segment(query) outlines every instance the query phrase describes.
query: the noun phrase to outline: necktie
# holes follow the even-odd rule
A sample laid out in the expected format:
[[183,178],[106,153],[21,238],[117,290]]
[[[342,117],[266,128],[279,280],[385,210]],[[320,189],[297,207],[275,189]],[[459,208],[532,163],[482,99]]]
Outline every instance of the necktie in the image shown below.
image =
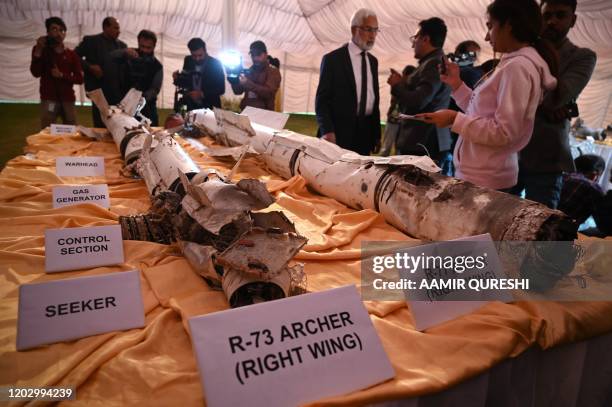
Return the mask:
[[362,50],[361,55],[361,94],[359,106],[358,115],[361,117],[365,116],[365,112],[367,97],[367,75],[366,52]]

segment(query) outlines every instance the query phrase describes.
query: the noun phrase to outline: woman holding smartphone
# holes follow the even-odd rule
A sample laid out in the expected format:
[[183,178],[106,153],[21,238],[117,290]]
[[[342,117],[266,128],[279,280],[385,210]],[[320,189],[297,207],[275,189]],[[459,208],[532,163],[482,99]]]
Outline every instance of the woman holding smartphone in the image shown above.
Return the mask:
[[503,53],[500,62],[494,71],[482,78],[473,91],[460,80],[458,65],[445,61],[446,74],[441,74],[441,80],[450,86],[453,91],[452,95],[458,105],[465,113],[445,109],[430,113],[420,114],[416,116],[439,127],[449,127],[460,136],[454,150],[454,162],[456,169],[456,177],[478,185],[506,192],[518,182],[518,153],[528,142],[532,134],[537,106],[541,103],[545,92],[554,90],[557,84],[558,56],[550,43],[540,37],[542,18],[539,6],[534,0],[496,0],[487,7],[487,32],[485,40],[491,43],[495,53]]

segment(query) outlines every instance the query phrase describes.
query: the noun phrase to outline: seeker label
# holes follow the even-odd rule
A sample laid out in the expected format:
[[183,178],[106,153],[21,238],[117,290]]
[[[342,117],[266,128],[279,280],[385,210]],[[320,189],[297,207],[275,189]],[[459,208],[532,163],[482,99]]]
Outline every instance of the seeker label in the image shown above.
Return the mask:
[[191,318],[189,324],[207,404],[211,406],[234,405],[257,405],[276,406],[299,405],[329,396],[339,395],[376,384],[394,376],[393,369],[354,285],[268,302]]
[[57,186],[53,188],[53,208],[58,208],[66,206],[76,205],[82,203],[93,203],[105,208],[110,208],[110,203],[108,185],[104,184],[98,185],[85,185],[63,186]]
[[45,231],[45,272],[51,272],[66,271],[101,266],[118,264],[124,262],[123,243],[120,225],[103,226],[79,228],[49,229]]
[[56,175],[61,176],[104,176],[105,172],[104,159],[103,157],[58,157],[56,160]]
[[103,275],[60,280],[42,283],[21,285],[19,291],[19,300],[17,350],[23,350],[45,344],[74,339],[107,332],[144,326],[144,309],[141,292],[139,271],[128,271]]

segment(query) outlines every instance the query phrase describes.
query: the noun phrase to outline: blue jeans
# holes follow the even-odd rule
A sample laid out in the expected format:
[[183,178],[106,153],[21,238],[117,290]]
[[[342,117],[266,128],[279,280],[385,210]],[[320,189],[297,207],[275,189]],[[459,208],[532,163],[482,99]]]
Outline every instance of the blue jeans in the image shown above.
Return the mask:
[[519,171],[518,184],[512,188],[512,193],[520,196],[523,190],[525,190],[525,198],[545,205],[552,209],[556,209],[560,200],[562,185],[562,173],[528,173],[524,171]]
[[453,156],[450,151],[443,151],[445,152],[440,152],[439,159],[436,164],[441,168],[441,174],[448,176],[454,176]]

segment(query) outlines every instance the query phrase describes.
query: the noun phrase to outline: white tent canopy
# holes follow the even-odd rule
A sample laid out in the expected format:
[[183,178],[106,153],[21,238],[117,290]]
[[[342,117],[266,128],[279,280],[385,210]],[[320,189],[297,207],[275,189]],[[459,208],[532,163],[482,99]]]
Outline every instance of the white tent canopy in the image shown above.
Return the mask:
[[[235,27],[236,46],[248,63],[248,45],[257,38],[266,42],[270,54],[280,59],[282,78],[282,109],[287,112],[313,112],[321,58],[327,52],[347,42],[350,38],[349,19],[354,11],[364,6],[377,12],[381,32],[372,51],[379,59],[379,80],[381,88],[381,111],[385,112],[389,102],[389,89],[386,80],[390,67],[400,71],[406,64],[416,65],[409,38],[415,31],[420,20],[435,16],[443,18],[449,28],[444,50],[452,51],[459,42],[468,39],[476,40],[482,47],[481,62],[493,57],[490,46],[484,42],[485,32],[484,17],[488,0],[216,0],[27,0],[0,0],[0,52],[3,57],[0,63],[0,100],[38,100],[38,82],[28,71],[32,47],[36,39],[45,33],[44,20],[53,14],[62,17],[68,26],[67,45],[73,49],[83,36],[100,32],[102,19],[110,14],[120,21],[122,32],[120,38],[130,46],[136,46],[136,34],[142,29],[150,29],[159,35],[156,54],[164,65],[164,84],[158,104],[162,107],[171,107],[175,90],[169,78],[173,71],[181,68],[183,57],[189,53],[186,44],[191,37],[200,37],[205,40],[210,54],[217,57]],[[590,127],[602,127],[612,122],[612,0],[578,0],[578,20],[569,37],[577,45],[590,48],[598,54],[598,60],[594,75],[578,101],[581,115]],[[87,101],[82,90],[76,93],[79,101]],[[226,96],[232,96],[229,84],[226,88]]]

